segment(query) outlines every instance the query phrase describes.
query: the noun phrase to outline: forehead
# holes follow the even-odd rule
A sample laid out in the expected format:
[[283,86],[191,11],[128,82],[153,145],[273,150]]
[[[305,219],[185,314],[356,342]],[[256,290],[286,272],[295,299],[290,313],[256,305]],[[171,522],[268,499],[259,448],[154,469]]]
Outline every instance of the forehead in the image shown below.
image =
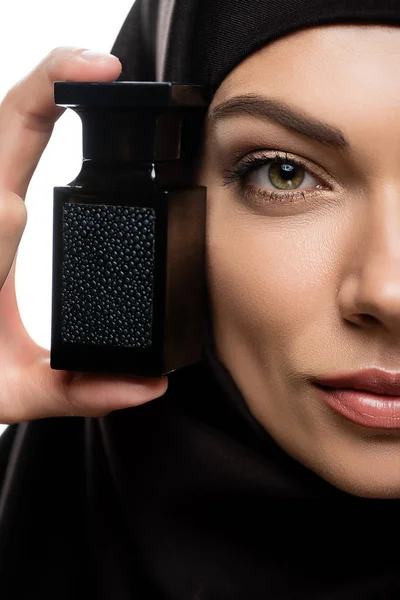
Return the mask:
[[296,103],[301,102],[307,109],[307,97],[310,104],[309,108],[315,110],[316,102],[350,106],[352,101],[364,105],[366,88],[371,99],[385,105],[391,105],[392,97],[400,95],[400,72],[398,67],[400,55],[400,27],[380,24],[333,24],[303,29],[282,37],[261,48],[247,57],[230,72],[218,89],[211,104],[211,108],[221,101],[238,94],[253,93],[289,98]]

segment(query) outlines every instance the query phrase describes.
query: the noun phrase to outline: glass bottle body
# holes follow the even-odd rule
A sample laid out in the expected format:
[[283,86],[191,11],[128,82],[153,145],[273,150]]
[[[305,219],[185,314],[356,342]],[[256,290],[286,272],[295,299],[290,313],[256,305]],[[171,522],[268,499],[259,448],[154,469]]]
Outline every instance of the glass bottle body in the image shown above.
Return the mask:
[[148,376],[163,375],[201,359],[205,324],[205,295],[204,264],[206,187],[189,185],[179,161],[120,163],[87,160],[83,161],[81,171],[75,180],[66,186],[54,188],[53,227],[52,341],[50,363],[52,368],[79,371],[119,373]]

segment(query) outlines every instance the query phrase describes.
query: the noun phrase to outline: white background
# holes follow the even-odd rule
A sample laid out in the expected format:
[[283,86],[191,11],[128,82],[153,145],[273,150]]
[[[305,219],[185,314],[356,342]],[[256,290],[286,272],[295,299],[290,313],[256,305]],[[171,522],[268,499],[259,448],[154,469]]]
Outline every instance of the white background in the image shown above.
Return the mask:
[[[116,0],[112,2],[101,0],[68,0],[64,2],[53,0],[14,0],[10,2],[3,0],[0,5],[0,98],[3,98],[8,89],[35,67],[51,49],[60,46],[73,46],[109,52],[134,0]],[[74,179],[80,170],[82,145],[81,120],[72,110],[67,109],[56,123],[52,137],[42,156],[27,192],[25,200],[28,214],[27,224],[20,245],[17,259],[16,288],[18,305],[24,325],[35,342],[50,350],[51,328],[51,292],[53,187],[65,185]],[[0,425],[0,434],[6,426]]]

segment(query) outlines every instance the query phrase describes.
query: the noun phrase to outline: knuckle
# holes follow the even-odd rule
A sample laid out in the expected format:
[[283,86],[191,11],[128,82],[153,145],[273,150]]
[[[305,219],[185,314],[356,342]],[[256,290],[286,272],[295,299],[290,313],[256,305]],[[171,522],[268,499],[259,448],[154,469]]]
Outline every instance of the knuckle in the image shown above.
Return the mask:
[[1,105],[5,107],[4,108],[8,105],[13,106],[15,102],[15,98],[21,85],[23,84],[23,78],[12,85],[7,91],[2,100]]
[[71,59],[81,54],[84,49],[79,47],[69,46],[57,46],[50,51],[44,61],[44,66],[47,67],[48,71],[52,73],[53,72],[58,71],[63,68],[63,66],[68,64]]
[[78,416],[84,416],[82,413],[82,408],[81,403],[77,401],[77,398],[73,394],[67,393],[62,399],[60,403],[60,411],[62,415],[75,417]]
[[87,399],[82,393],[78,386],[70,385],[68,389],[65,390],[61,400],[61,405],[63,408],[63,413],[67,416],[94,416],[87,405]]
[[3,236],[4,234],[14,236],[24,230],[27,222],[27,210],[24,202],[20,196],[12,192],[0,190],[0,229]]
[[46,58],[45,61],[53,62],[54,61],[62,61],[67,58],[76,54],[82,49],[71,46],[58,46],[51,49]]
[[104,408],[93,405],[88,403],[88,399],[84,400],[74,393],[70,393],[65,396],[64,403],[64,413],[66,416],[93,417],[98,417],[105,416],[109,411]]

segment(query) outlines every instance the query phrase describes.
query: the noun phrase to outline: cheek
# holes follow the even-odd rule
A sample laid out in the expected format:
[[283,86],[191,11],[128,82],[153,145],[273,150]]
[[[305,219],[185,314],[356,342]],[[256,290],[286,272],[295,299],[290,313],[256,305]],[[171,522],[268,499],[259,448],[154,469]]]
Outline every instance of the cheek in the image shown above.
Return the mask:
[[252,341],[269,339],[280,344],[289,336],[293,340],[293,334],[302,330],[306,324],[314,323],[334,300],[334,295],[337,261],[333,256],[334,241],[329,223],[303,219],[281,218],[255,214],[245,210],[224,208],[223,202],[210,202],[207,231],[207,262],[210,299],[215,326],[240,333]]

